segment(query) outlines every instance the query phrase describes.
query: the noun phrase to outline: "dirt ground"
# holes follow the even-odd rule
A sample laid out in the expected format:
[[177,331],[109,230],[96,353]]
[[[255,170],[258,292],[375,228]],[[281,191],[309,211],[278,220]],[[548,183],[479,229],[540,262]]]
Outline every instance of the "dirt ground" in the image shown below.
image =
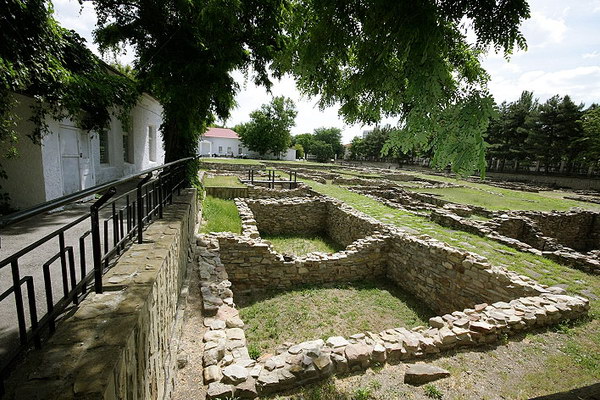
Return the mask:
[[[545,363],[539,361],[553,357],[560,357],[565,354],[559,348],[565,334],[547,331],[534,336],[517,337],[500,346],[488,346],[477,349],[446,353],[437,358],[424,361],[451,371],[451,376],[431,383],[439,392],[442,399],[526,399],[542,396],[553,395],[547,399],[600,399],[600,383],[593,382],[574,393],[568,393],[565,388],[570,386],[570,370],[558,371],[561,380],[549,381],[542,372]],[[273,397],[278,400],[313,400],[364,399],[356,392],[369,393],[365,399],[380,400],[413,399],[428,399],[435,398],[427,394],[427,385],[414,386],[402,383],[406,364],[386,365],[379,370],[370,369],[364,373],[360,373],[331,380],[335,389],[319,390],[317,383],[310,388]]]

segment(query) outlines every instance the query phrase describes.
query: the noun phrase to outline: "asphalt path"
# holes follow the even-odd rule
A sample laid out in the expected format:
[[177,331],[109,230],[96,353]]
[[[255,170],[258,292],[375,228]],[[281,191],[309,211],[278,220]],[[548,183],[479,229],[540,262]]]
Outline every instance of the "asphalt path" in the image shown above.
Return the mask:
[[[54,212],[40,215],[2,229],[0,233],[0,260],[3,260],[38,240],[51,234],[58,229],[84,216],[89,216],[65,232],[65,247],[72,246],[74,251],[74,263],[77,283],[81,278],[80,237],[90,231],[91,227],[89,212],[94,199],[73,204]],[[34,282],[35,302],[38,319],[45,315],[47,310],[43,271],[43,265],[59,252],[59,238],[56,236],[18,259],[20,277],[31,276]],[[18,322],[17,318],[15,296],[12,294],[0,302],[0,363],[19,346]],[[53,301],[55,305],[63,296],[63,277],[60,259],[56,259],[50,266],[50,270],[52,285]],[[10,264],[0,269],[0,294],[12,286],[12,274]],[[86,271],[93,270],[91,239],[89,233],[85,238],[83,246]],[[112,206],[101,210],[100,216],[102,249],[104,247],[104,228],[103,219],[110,217]],[[29,305],[26,286],[22,285],[22,289],[27,328],[30,329]],[[136,181],[118,186],[116,197],[134,188]],[[108,226],[109,249],[112,248],[113,237],[112,221]],[[125,198],[116,203],[117,209],[125,204]],[[134,192],[130,199],[136,197]],[[71,283],[69,275],[69,287]]]

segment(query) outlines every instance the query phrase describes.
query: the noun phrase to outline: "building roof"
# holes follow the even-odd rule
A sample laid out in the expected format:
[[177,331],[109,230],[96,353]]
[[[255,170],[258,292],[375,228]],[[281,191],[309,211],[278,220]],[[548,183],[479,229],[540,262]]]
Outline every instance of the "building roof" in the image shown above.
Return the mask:
[[211,127],[202,135],[203,137],[222,138],[239,139],[239,138],[238,134],[234,131],[230,129],[224,128],[217,128]]

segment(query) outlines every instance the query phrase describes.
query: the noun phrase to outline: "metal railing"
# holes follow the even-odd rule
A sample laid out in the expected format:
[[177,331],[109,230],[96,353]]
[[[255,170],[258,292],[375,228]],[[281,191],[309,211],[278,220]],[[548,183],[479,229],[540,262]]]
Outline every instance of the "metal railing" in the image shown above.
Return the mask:
[[260,177],[255,178],[255,171],[251,168],[248,172],[248,179],[241,179],[241,181],[245,183],[249,183],[253,185],[264,185],[271,189],[275,188],[277,184],[278,185],[283,186],[289,185],[289,190],[297,187],[297,171],[288,171],[289,176],[289,180],[281,179],[277,177],[277,170],[267,170],[268,175],[267,179],[260,179]]
[[[85,200],[102,193],[83,214],[0,261],[0,272],[10,266],[12,285],[0,295],[0,304],[10,298],[14,297],[14,312],[17,322],[9,330],[17,333],[19,340],[4,336],[2,346],[12,348],[0,361],[0,398],[4,391],[4,381],[19,356],[32,345],[39,349],[47,336],[55,331],[57,321],[63,312],[72,305],[77,305],[90,291],[92,284],[96,293],[103,292],[102,277],[105,272],[134,240],[142,244],[144,228],[156,218],[162,218],[164,206],[172,203],[174,193],[179,193],[185,182],[188,163],[195,158],[189,157],[153,168],[44,203],[38,206],[0,218],[0,229],[10,227],[18,222],[56,210],[80,200]],[[35,259],[29,266],[29,275],[23,276],[19,262],[35,251],[43,251],[46,260]],[[115,197],[117,187],[122,188],[135,183],[135,188],[127,190]],[[89,220],[90,224],[87,229],[84,223]],[[36,287],[44,288],[36,292]],[[45,308],[45,312],[40,312],[40,308]],[[90,262],[93,268],[87,269]],[[61,266],[57,270],[55,264]],[[45,301],[39,299],[43,296]]]

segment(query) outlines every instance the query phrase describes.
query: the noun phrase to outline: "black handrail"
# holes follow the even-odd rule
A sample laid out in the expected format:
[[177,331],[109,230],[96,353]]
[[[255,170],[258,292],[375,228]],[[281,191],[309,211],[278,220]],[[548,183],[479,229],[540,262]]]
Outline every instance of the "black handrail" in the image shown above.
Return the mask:
[[64,205],[69,204],[92,195],[116,185],[122,184],[138,178],[142,175],[144,175],[187,161],[193,160],[195,156],[181,159],[156,167],[144,170],[140,172],[118,179],[109,182],[94,186],[90,188],[43,203],[25,210],[16,212],[0,218],[0,229],[10,225],[49,211]]
[[[57,319],[71,303],[77,305],[90,291],[92,283],[96,293],[103,293],[103,275],[128,245],[135,241],[143,243],[143,230],[157,217],[162,219],[163,207],[173,202],[173,197],[184,186],[187,167],[194,157],[188,157],[140,172],[44,203],[29,209],[0,218],[0,227],[5,227],[76,201],[101,193],[101,197],[90,204],[89,211],[12,254],[0,260],[0,269],[11,267],[12,286],[0,294],[0,302],[14,296],[19,344],[15,344],[11,352],[0,359],[0,399],[4,393],[3,382],[17,358],[33,344],[38,347],[43,343],[44,333],[49,335],[54,332]],[[52,251],[47,260],[37,260],[44,276],[34,274],[21,276],[20,259],[39,247],[58,238],[58,252]],[[36,287],[45,289],[40,294],[46,297],[46,313],[39,313],[36,304]],[[141,178],[135,188],[115,196],[116,186]],[[88,272],[85,240],[91,236],[91,245],[93,270]],[[62,290],[55,304],[52,280],[62,282]],[[78,242],[80,276],[77,278],[75,253],[77,248],[74,242]],[[27,294],[29,316],[27,318],[23,295]],[[90,221],[89,229],[81,230],[86,220]],[[58,262],[59,269],[52,273],[53,265]],[[67,232],[73,232],[80,237],[67,236]],[[109,233],[112,228],[113,241],[109,241]],[[101,235],[101,219],[103,223],[103,239]],[[20,287],[26,284],[26,293]],[[154,171],[162,171],[154,176]]]

